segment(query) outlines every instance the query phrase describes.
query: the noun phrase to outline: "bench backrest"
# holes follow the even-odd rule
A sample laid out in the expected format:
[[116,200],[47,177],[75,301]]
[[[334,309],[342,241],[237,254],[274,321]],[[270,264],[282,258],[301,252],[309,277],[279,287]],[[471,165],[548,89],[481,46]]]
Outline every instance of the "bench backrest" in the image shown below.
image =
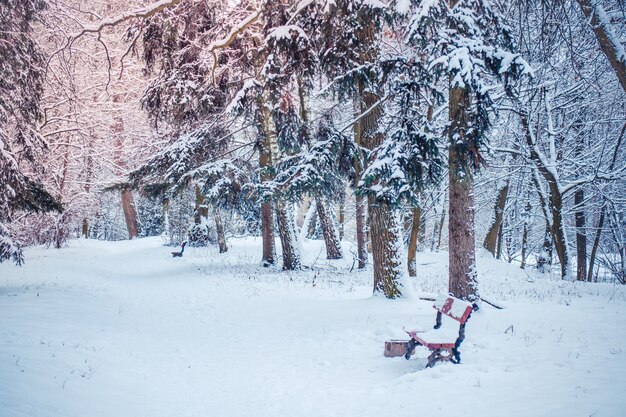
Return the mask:
[[457,321],[463,324],[468,319],[473,307],[471,303],[462,300],[446,294],[440,294],[433,305],[436,310]]

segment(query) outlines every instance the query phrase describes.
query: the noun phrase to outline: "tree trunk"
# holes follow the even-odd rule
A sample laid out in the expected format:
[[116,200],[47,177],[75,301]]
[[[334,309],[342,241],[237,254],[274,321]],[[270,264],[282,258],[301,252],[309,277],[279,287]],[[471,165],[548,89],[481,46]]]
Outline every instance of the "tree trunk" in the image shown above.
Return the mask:
[[409,240],[407,259],[407,264],[408,272],[410,277],[414,277],[417,275],[416,266],[416,257],[418,238],[419,233],[421,225],[421,207],[416,207],[412,209],[412,221]]
[[437,235],[437,241],[435,249],[438,251],[440,250],[442,238],[442,234],[447,214],[447,192],[444,196],[444,200],[440,219],[438,226]]
[[163,228],[164,234],[169,243],[171,243],[172,239],[170,225],[169,213],[170,203],[170,199],[166,197],[167,198],[163,198],[162,205],[162,214]]
[[365,210],[366,212],[364,197],[356,195],[355,199],[356,203],[356,228],[357,250],[358,269],[363,269],[367,264],[368,259],[367,244],[367,239]]
[[[597,250],[599,246],[600,239],[602,230],[604,225],[606,210],[606,202],[603,197],[603,203],[600,214],[590,257],[589,265],[588,278],[587,278],[589,282],[592,282],[594,265],[597,254]],[[624,136],[626,132],[626,122],[622,128],[616,144],[611,162],[609,166],[609,171],[613,170],[618,158],[619,152]]]
[[500,225],[498,229],[498,235],[496,252],[495,257],[497,260],[501,259],[502,253],[503,230],[503,223],[500,223]]
[[522,238],[521,253],[521,261],[520,268],[525,270],[527,256],[528,240],[528,223],[531,207],[529,200],[525,208],[523,224]]
[[[371,251],[373,256],[374,282],[373,293],[382,292],[388,298],[395,298],[402,295],[400,280],[402,273],[401,251],[402,241],[401,223],[391,206],[386,201],[378,200],[373,196],[368,196],[369,225],[368,234],[371,244]],[[384,138],[379,131],[379,124],[382,111],[378,108],[372,110],[360,120],[360,124],[362,145],[366,148],[372,150],[381,144]],[[371,92],[366,92],[361,89],[362,93],[361,113],[372,107],[379,100],[379,96]]]
[[276,212],[277,222],[282,249],[283,263],[283,270],[301,270],[301,263],[300,254],[298,249],[295,228],[295,222],[293,213],[289,205],[279,200],[276,203]]
[[493,221],[484,240],[483,247],[493,255],[495,256],[497,247],[499,232],[501,228],[504,210],[509,189],[509,184],[508,182],[499,190],[497,199],[495,204]]
[[544,234],[544,240],[542,246],[542,250],[537,259],[537,268],[539,272],[544,273],[550,272],[552,262],[553,252],[553,242],[552,229],[547,219]]
[[228,251],[228,248],[225,235],[221,214],[220,209],[214,206],[214,218],[216,226],[216,231],[218,244],[220,253],[224,253]]
[[[260,181],[262,183],[272,180],[271,168],[272,166],[272,157],[270,141],[270,135],[276,134],[273,128],[272,116],[263,100],[260,100],[261,113],[263,132],[263,137],[260,144],[259,151]],[[262,251],[262,265],[265,267],[275,264],[275,243],[273,227],[273,212],[272,201],[268,200],[261,203],[261,224],[262,242],[263,246]]]
[[339,240],[334,224],[334,222],[332,218],[333,214],[332,210],[328,210],[319,196],[316,199],[316,207],[325,242],[327,254],[327,259],[340,259],[343,257]]
[[[571,279],[571,260],[567,243],[562,214],[562,201],[563,197],[559,189],[558,182],[553,171],[543,164],[542,159],[532,136],[527,116],[522,113],[520,119],[525,132],[525,136],[527,144],[530,150],[530,157],[538,171],[548,183],[548,192],[549,208],[551,220],[550,229],[552,236],[554,246],[561,265],[561,273],[562,279]],[[548,223],[550,223],[548,216],[547,209],[543,209]],[[537,182],[538,192],[542,193]],[[545,249],[546,240],[544,240],[544,247]]]
[[342,196],[342,197],[339,203],[339,221],[338,219],[339,225],[339,240],[342,241],[344,237],[345,219],[345,196]]
[[270,202],[265,202],[261,204],[261,221],[262,243],[262,265],[265,267],[275,264],[275,244],[273,228],[273,209]]
[[609,61],[625,93],[626,91],[626,57],[623,52],[624,50],[619,39],[614,32],[610,22],[604,10],[597,0],[577,0],[594,33],[602,51]]
[[386,298],[392,299],[402,296],[400,283],[401,273],[400,243],[402,240],[400,222],[390,206],[384,202],[376,201],[374,197],[370,197],[369,212],[369,227],[371,231],[374,277],[374,293],[383,293]]
[[472,162],[468,160],[468,156],[460,153],[457,145],[464,140],[464,135],[467,128],[466,113],[469,102],[466,90],[458,87],[449,87],[449,118],[450,122],[449,137],[450,144],[449,153],[449,221],[448,226],[449,242],[448,246],[449,256],[449,292],[456,297],[472,302],[478,301],[479,297],[475,256],[474,225],[474,206]]
[[81,233],[81,236],[86,239],[88,239],[89,235],[89,225],[88,220],[87,218],[83,218]]
[[585,281],[587,278],[587,243],[585,227],[584,196],[584,191],[581,186],[575,193],[574,197],[576,210],[575,214],[576,232],[577,258],[577,281]]
[[126,223],[129,237],[130,240],[138,236],[137,216],[135,208],[134,201],[132,193],[129,189],[124,189],[121,194],[121,201]]
[[604,225],[605,217],[605,211],[606,209],[604,205],[603,205],[599,216],[598,223],[596,227],[596,232],[592,248],[589,262],[589,266],[587,280],[589,282],[593,282],[593,273],[595,261],[597,254],[597,248],[598,250],[602,230]]

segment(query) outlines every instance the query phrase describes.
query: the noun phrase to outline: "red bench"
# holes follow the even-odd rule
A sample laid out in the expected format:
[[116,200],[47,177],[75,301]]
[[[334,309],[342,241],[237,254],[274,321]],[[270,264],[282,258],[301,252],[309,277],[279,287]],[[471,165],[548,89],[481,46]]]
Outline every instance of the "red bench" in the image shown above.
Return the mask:
[[[433,307],[437,310],[436,321],[433,330],[422,332],[414,330],[406,333],[412,338],[408,341],[393,340],[385,342],[385,357],[404,356],[408,360],[414,352],[416,346],[423,346],[431,351],[426,367],[432,367],[438,361],[450,361],[454,363],[460,363],[460,355],[459,348],[465,337],[465,325],[472,312],[477,306],[449,295],[440,295],[435,301]],[[458,330],[449,328],[441,328],[443,314],[461,323]]]

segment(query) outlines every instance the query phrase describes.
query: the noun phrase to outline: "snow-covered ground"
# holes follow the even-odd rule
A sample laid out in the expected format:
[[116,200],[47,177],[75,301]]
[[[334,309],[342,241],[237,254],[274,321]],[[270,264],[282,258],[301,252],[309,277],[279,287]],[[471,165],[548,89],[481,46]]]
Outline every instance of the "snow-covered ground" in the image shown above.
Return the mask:
[[[259,267],[260,240],[231,240],[231,251],[221,256],[213,248],[187,249],[184,258],[174,260],[158,238],[113,243],[80,240],[61,250],[37,248],[29,250],[25,267],[0,264],[0,417],[36,416],[85,417],[140,417],[229,416],[238,417],[377,416],[626,416],[626,292],[624,286],[567,283],[548,277],[529,275],[520,269],[485,257],[479,258],[480,288],[485,297],[502,303],[506,308],[499,311],[485,304],[469,321],[460,365],[440,364],[424,370],[426,351],[409,360],[383,357],[383,341],[404,336],[402,328],[430,327],[435,319],[432,303],[416,297],[393,301],[371,296],[370,271],[351,273],[352,259],[326,262],[321,242],[305,242],[305,262],[313,268],[296,274]],[[418,256],[419,278],[413,282],[418,296],[446,289],[446,253],[425,253]]]

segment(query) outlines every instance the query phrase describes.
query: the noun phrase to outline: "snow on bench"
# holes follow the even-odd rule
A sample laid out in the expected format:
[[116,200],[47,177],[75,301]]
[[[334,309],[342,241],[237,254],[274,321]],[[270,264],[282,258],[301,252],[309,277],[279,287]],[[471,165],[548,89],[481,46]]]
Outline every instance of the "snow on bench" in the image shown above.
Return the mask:
[[[428,331],[411,330],[406,333],[412,338],[408,341],[392,340],[385,342],[385,357],[405,356],[408,360],[414,352],[416,346],[423,346],[431,351],[426,367],[432,367],[438,361],[450,361],[454,363],[460,363],[460,353],[458,349],[465,337],[465,325],[474,308],[472,304],[449,295],[442,294],[435,301],[433,306],[437,311],[436,322],[434,328]],[[460,323],[458,330],[448,327],[442,329],[442,314]]]

